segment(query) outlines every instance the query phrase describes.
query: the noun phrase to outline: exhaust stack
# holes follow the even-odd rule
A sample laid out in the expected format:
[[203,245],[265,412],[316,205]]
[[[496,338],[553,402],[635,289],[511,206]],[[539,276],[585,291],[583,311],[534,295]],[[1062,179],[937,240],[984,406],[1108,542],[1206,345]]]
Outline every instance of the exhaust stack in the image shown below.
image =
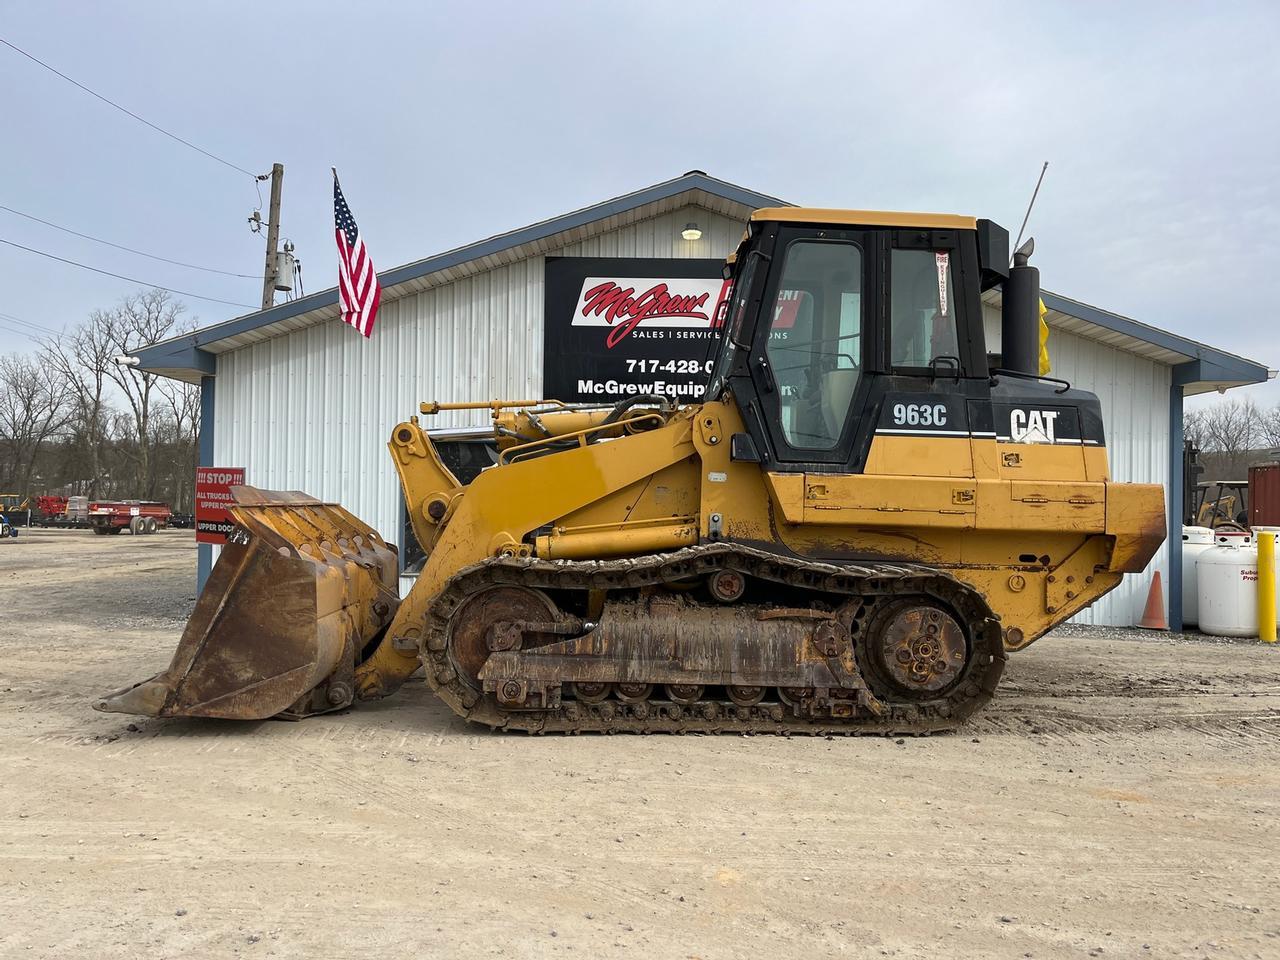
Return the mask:
[[1001,364],[1004,369],[1033,376],[1039,375],[1039,316],[1040,282],[1038,268],[1030,265],[1028,261],[1034,250],[1034,239],[1029,239],[1014,253],[1014,264],[1002,286]]

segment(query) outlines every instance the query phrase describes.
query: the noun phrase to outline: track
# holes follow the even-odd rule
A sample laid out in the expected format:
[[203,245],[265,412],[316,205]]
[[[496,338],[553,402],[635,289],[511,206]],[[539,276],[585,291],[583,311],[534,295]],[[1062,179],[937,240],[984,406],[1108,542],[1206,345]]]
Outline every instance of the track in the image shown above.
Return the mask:
[[[796,560],[734,544],[710,544],[662,555],[613,561],[557,561],[497,558],[468,568],[451,579],[429,608],[422,630],[422,653],[430,686],[461,717],[490,727],[539,733],[634,733],[923,734],[953,729],[991,699],[1006,661],[997,620],[979,595],[944,572],[911,565],[879,564],[840,566]],[[541,710],[511,710],[470,686],[452,665],[450,623],[461,606],[485,589],[506,586],[552,591],[632,593],[646,588],[697,581],[723,569],[831,604],[861,601],[861,609],[851,624],[858,665],[880,704],[880,712],[858,708],[849,716],[812,717],[776,691],[760,704],[744,705],[728,698],[723,689],[711,687],[693,702],[652,695],[587,702],[571,699]],[[881,611],[903,597],[926,597],[958,613],[970,642],[969,664],[955,685],[928,699],[904,699],[876,680],[866,661],[865,624],[875,625]]]

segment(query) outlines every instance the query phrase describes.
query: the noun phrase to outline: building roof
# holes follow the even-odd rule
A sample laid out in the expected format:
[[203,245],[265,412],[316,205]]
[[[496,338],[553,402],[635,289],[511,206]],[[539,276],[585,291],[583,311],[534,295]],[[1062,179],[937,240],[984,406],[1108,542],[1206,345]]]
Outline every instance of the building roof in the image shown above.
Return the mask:
[[[701,171],[690,171],[682,176],[559,216],[379,273],[385,301],[556,250],[636,222],[693,205],[745,222],[756,209],[782,205],[786,202],[709,176]],[[338,317],[337,287],[219,323],[161,342],[136,352],[143,370],[196,383],[201,375],[215,374],[215,355]]]
[[[650,187],[379,273],[384,299],[393,299],[555,250],[691,204],[745,222],[763,208],[778,218],[793,205],[695,170]],[[1176,379],[1189,394],[1265,381],[1273,373],[1259,363],[1048,291],[1042,295],[1049,312],[1045,320],[1051,325],[1177,367]],[[338,317],[336,287],[163,341],[135,352],[142,370],[193,383],[216,372],[216,355]],[[988,295],[988,302],[998,302],[998,291]],[[973,222],[968,218],[946,217],[950,220]]]

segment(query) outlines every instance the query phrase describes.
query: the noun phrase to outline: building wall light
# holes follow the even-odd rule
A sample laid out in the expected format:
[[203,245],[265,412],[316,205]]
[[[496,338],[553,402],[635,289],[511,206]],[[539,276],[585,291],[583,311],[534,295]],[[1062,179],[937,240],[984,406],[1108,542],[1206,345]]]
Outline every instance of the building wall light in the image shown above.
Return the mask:
[[681,236],[688,241],[695,241],[701,238],[703,232],[695,222],[691,222],[686,224],[681,232]]

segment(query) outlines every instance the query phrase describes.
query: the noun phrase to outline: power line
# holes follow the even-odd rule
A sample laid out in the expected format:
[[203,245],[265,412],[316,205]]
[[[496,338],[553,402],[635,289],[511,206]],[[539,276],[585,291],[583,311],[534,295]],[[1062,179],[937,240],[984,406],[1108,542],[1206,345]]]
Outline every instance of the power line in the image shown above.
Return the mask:
[[107,276],[146,286],[154,287],[178,295],[211,302],[252,309],[258,309],[255,305],[204,296],[114,273],[19,244],[12,241],[0,238],[0,243],[26,251],[40,256]]
[[35,222],[39,223],[72,235],[151,259],[187,268],[223,275],[253,279],[258,279],[256,275],[249,275],[191,264],[151,254],[70,229],[4,205],[0,203],[0,209]]
[[0,319],[2,319],[14,322],[53,334],[59,334],[63,332],[25,319],[11,314],[0,312]]
[[[34,340],[41,336],[62,336],[66,331],[58,331],[23,319],[10,314],[0,313],[0,329],[28,337]],[[31,329],[21,329],[26,327]],[[14,326],[15,322],[18,326]]]
[[25,337],[37,342],[40,335],[38,331],[25,330],[2,323],[0,323],[0,330],[16,335]]
[[191,142],[149,121],[70,77],[9,41],[0,36],[0,43],[6,46],[99,100],[140,122],[150,128],[226,166],[257,180],[263,178],[198,146]]

